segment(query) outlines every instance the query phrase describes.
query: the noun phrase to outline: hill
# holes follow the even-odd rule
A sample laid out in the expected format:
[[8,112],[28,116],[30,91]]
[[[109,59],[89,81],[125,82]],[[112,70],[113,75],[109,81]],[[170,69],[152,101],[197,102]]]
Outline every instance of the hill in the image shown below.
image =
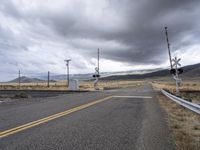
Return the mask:
[[[43,80],[35,78],[30,78],[25,76],[21,76],[23,77],[20,77],[20,82],[23,83],[27,83],[40,82],[45,82],[45,80]],[[17,78],[15,79],[7,82],[10,83],[18,83],[19,82],[19,78]]]
[[[144,74],[140,74],[124,75],[116,75],[102,78],[102,80],[121,80],[138,79],[146,79],[150,78],[167,77],[171,77],[171,74],[170,74],[168,69],[165,69],[161,70],[149,73]],[[187,78],[200,78],[200,63],[197,64],[191,65],[190,65],[182,67],[184,71],[182,75],[181,73],[181,77],[189,79]]]
[[[146,70],[128,71],[123,72],[107,73],[102,73],[101,76],[101,80],[127,80],[136,79],[134,80],[146,79],[163,78],[171,78],[171,74],[170,74],[168,69],[164,69],[160,70],[156,69],[151,69],[153,70]],[[200,79],[200,63],[192,65],[190,65],[182,67],[184,71],[180,76],[185,79]],[[20,79],[21,83],[33,83],[46,82],[46,76],[40,76],[32,78],[30,77],[22,76]],[[93,79],[92,76],[94,74],[77,74],[73,75],[70,75],[70,79],[86,80],[90,80]],[[50,82],[55,82],[61,80],[66,80],[66,75],[53,75],[49,78],[51,78]],[[20,78],[17,78],[15,79],[7,82],[10,83],[18,83],[19,79]]]

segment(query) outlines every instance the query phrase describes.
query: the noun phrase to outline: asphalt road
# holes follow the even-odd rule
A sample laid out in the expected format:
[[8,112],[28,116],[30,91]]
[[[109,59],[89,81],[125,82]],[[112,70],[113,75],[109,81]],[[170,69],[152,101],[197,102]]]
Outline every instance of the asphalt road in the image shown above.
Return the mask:
[[[54,97],[42,98],[35,98],[24,100],[5,103],[0,103],[0,150],[171,150],[175,149],[174,143],[170,135],[167,125],[164,112],[160,107],[154,92],[151,87],[147,85],[147,86],[128,89],[124,89],[105,91],[67,94]],[[13,130],[9,131],[10,135],[5,135],[3,131],[7,131],[16,127],[29,123],[31,122],[27,129]],[[32,122],[46,117],[49,117],[43,123],[33,124]],[[51,117],[50,116],[57,114],[55,118]],[[115,95],[112,97],[108,96]],[[62,113],[58,115],[61,111]]]

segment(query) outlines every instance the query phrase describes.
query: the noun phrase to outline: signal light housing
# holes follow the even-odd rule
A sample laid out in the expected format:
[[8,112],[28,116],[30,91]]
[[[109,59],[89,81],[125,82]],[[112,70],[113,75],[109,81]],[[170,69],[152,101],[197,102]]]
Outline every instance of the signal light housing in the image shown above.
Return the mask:
[[170,71],[170,75],[171,74],[175,75],[176,74],[176,70],[175,69],[171,69]]
[[[174,74],[176,74],[176,69],[172,69],[170,70],[170,74],[176,75]],[[177,71],[178,71],[178,74],[182,74],[183,72],[183,68],[179,68]]]
[[182,74],[183,72],[183,68],[179,68],[178,70],[178,74]]
[[93,78],[98,77],[99,79],[100,75],[99,74],[95,74],[94,76],[93,74]]

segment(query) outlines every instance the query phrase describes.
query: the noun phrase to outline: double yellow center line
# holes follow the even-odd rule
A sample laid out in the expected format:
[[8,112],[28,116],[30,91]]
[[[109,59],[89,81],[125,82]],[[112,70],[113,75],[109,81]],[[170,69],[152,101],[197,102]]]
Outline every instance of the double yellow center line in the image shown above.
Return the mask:
[[47,117],[31,122],[14,128],[1,132],[0,133],[0,138],[2,138],[15,133],[25,130],[30,128],[41,124],[55,119],[59,118],[63,116],[65,116],[72,113],[86,108],[91,106],[102,102],[112,98],[114,96],[109,96],[107,97],[106,97],[102,99],[97,100],[86,104],[84,104],[80,106],[64,111]]

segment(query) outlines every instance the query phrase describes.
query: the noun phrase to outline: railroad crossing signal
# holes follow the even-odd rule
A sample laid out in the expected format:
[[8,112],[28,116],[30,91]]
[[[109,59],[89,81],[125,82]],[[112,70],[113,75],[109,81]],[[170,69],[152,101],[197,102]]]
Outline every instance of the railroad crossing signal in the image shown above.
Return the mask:
[[168,35],[168,29],[169,28],[165,27],[165,33],[167,42],[169,57],[171,70],[170,68],[170,74],[172,74],[174,79],[175,79],[176,83],[176,92],[179,93],[179,88],[181,83],[181,79],[179,78],[179,74],[183,73],[183,69],[181,68],[179,68],[177,67],[182,65],[179,63],[181,59],[179,58],[178,60],[176,56],[174,59],[171,59],[170,45]]
[[95,78],[94,85],[94,87],[97,91],[98,89],[98,87],[97,87],[100,76],[99,65],[99,48],[97,51],[97,67],[95,69],[95,75],[94,73],[93,78]]
[[179,68],[178,70],[178,74],[182,74],[183,72],[183,68]]
[[95,74],[92,76],[95,78],[99,78],[100,76],[98,67],[96,67],[95,70]]
[[170,71],[170,75],[171,74],[175,75],[176,74],[176,70],[175,69],[171,69]]
[[176,92],[179,93],[179,88],[182,80],[179,78],[179,74],[183,73],[183,69],[181,68],[179,68],[177,67],[182,65],[179,63],[181,59],[179,58],[178,60],[177,57],[173,58],[175,59],[172,59],[173,64],[172,65],[172,69],[170,71],[171,74],[173,74],[173,78],[175,79],[176,83]]
[[[177,68],[177,73],[180,74],[184,73],[183,72],[183,68],[179,68],[178,70]],[[175,75],[176,73],[176,69],[170,69],[170,74],[171,74]]]
[[95,70],[96,73],[99,74],[99,67],[96,67]]
[[172,65],[172,68],[177,67],[182,65],[179,63],[181,59],[180,57],[178,60],[176,56],[174,59],[171,60],[175,63]]
[[98,74],[93,75],[94,78],[99,78],[101,76]]
[[181,59],[179,58],[178,60],[176,56],[173,60],[172,58],[173,65],[172,63],[172,67],[173,67],[170,71],[171,74],[176,75],[176,72],[178,74],[182,74],[183,73],[183,69],[181,68],[177,69],[179,68],[177,67],[182,65],[179,63]]

